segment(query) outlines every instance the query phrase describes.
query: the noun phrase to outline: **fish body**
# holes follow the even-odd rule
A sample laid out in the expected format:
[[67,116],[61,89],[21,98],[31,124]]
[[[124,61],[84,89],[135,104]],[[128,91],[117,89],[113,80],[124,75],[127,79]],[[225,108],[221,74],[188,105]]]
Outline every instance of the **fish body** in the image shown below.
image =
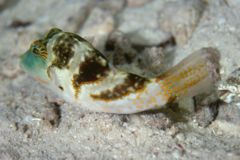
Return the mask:
[[161,75],[155,78],[149,79],[130,73],[125,72],[118,70],[111,66],[106,58],[88,42],[76,34],[65,32],[57,28],[53,28],[41,39],[33,42],[28,50],[21,56],[21,65],[23,69],[35,78],[43,82],[46,86],[54,91],[66,101],[71,103],[93,111],[114,113],[121,114],[129,114],[157,108],[163,106],[169,102],[185,96],[193,96],[211,90],[219,76],[217,72],[219,65],[219,55],[217,50],[211,48],[207,48],[192,54],[177,65]]

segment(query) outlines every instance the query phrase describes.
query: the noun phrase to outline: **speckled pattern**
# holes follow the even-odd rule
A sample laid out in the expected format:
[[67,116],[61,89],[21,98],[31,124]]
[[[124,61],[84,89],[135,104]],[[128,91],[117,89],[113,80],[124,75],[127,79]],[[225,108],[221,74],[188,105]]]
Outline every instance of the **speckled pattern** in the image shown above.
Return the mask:
[[[203,106],[208,107],[210,97],[204,98],[201,102],[190,100],[186,100],[178,105],[172,104],[158,111],[129,115],[117,115],[84,111],[79,106],[75,106],[65,102],[49,90],[45,88],[22,71],[19,66],[19,56],[26,51],[33,40],[39,38],[52,27],[57,27],[69,32],[80,33],[84,32],[83,28],[88,29],[88,33],[95,33],[98,38],[84,37],[94,44],[98,41],[102,43],[99,47],[104,47],[107,39],[98,37],[109,35],[113,28],[119,30],[128,38],[132,36],[132,47],[140,54],[159,55],[153,52],[160,50],[167,50],[163,44],[167,38],[172,38],[172,36],[165,36],[161,38],[155,37],[154,31],[161,34],[163,31],[158,22],[169,18],[161,18],[161,11],[168,0],[142,0],[138,2],[127,0],[75,0],[68,1],[62,0],[44,0],[40,1],[30,0],[0,0],[0,104],[0,159],[45,159],[49,160],[62,159],[72,160],[77,159],[183,159],[191,160],[206,159],[224,159],[234,160],[240,159],[240,133],[238,101],[227,104],[219,103],[217,117],[213,118],[209,107],[209,114]],[[181,9],[177,17],[186,17],[180,21],[174,20],[175,15],[170,14],[172,21],[167,25],[175,25],[171,30],[175,37],[178,32],[176,25],[180,25],[180,29],[185,29],[181,25],[187,25],[188,33],[181,32],[178,42],[172,45],[171,51],[174,51],[170,60],[169,66],[176,64],[187,56],[195,51],[204,47],[213,47],[218,49],[221,55],[221,74],[225,81],[230,74],[239,67],[239,16],[240,0],[204,0],[204,8],[200,2],[193,5],[183,5],[190,0],[176,0],[184,8],[201,4],[196,11]],[[207,119],[214,119],[206,128],[198,127],[199,122],[205,115]],[[195,14],[199,14],[197,19],[192,20],[191,11]],[[96,21],[97,14],[102,19],[110,18],[105,21]],[[151,47],[156,48],[147,53],[142,50]],[[150,58],[156,64],[161,61],[156,58]],[[148,46],[141,45],[148,40]],[[201,118],[195,119],[196,114]],[[140,32],[146,28],[147,32]],[[98,12],[90,12],[95,9]],[[197,24],[188,23],[183,20]]]
[[76,34],[63,31],[57,28],[52,28],[42,39],[34,41],[26,52],[20,57],[20,64],[25,72],[30,74],[34,78],[44,83],[48,87],[53,89],[53,91],[58,92],[60,97],[67,102],[97,112],[104,112],[120,114],[130,114],[158,108],[163,106],[172,101],[185,97],[193,97],[203,93],[209,93],[219,78],[219,53],[217,49],[209,48],[204,48],[195,52],[162,74],[159,75],[155,78],[148,79],[131,73],[126,71],[125,72],[109,66],[113,65],[105,58],[105,56],[96,49],[88,42]]

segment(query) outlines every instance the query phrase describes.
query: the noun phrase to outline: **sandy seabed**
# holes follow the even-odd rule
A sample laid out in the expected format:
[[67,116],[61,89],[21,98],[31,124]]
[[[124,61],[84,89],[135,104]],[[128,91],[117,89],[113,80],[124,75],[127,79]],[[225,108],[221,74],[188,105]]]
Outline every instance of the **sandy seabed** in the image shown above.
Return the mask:
[[[135,0],[68,0],[44,0],[40,1],[30,0],[0,0],[0,117],[0,159],[7,160],[30,159],[63,160],[86,159],[101,159],[105,160],[116,159],[184,159],[190,160],[203,159],[223,159],[235,160],[240,159],[240,104],[238,100],[228,104],[222,103],[217,108],[216,114],[207,106],[196,111],[194,104],[192,99],[182,101],[177,109],[172,106],[157,111],[128,115],[121,115],[91,112],[83,110],[78,106],[64,102],[52,92],[45,88],[21,70],[19,66],[19,56],[28,49],[31,42],[40,37],[52,27],[58,27],[64,30],[76,33],[88,39],[94,38],[93,43],[99,50],[104,51],[109,35],[116,30],[121,31],[138,50],[145,47],[151,47],[150,51],[146,50],[141,53],[150,53],[160,50],[171,51],[174,55],[170,66],[175,64],[188,55],[195,51],[204,47],[213,47],[218,49],[221,55],[221,74],[223,81],[235,70],[240,67],[240,0]],[[155,66],[145,65],[147,72],[162,72]],[[140,72],[137,64],[129,65],[131,69],[135,67],[136,72]],[[174,43],[170,42],[174,38]]]

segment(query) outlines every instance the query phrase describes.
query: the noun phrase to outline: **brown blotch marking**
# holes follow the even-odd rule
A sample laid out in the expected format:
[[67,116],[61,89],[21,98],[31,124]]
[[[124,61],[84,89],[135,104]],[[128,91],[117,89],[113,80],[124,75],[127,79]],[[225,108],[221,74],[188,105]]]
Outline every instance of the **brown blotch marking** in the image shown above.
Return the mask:
[[79,41],[80,42],[87,42],[88,44],[88,41],[87,41],[83,38],[76,34],[68,32],[64,32],[73,38]]
[[102,93],[96,94],[92,94],[91,97],[97,100],[108,101],[119,99],[130,94],[130,93],[134,93],[142,91],[146,86],[146,85],[149,81],[146,79],[133,74],[128,74],[128,75],[125,79],[123,83],[118,85],[112,89],[111,90],[107,90],[100,92]]
[[71,33],[67,32],[66,33],[68,34],[77,41],[84,43],[84,45],[85,45],[92,49],[92,52],[90,53],[94,53],[91,55],[95,55],[104,59],[107,61],[106,57],[100,52],[92,46],[92,44],[88,42],[88,41],[76,34]]
[[79,68],[79,72],[78,74],[74,74],[73,77],[72,84],[75,90],[75,97],[77,98],[81,85],[85,84],[96,83],[96,82],[101,80],[105,77],[107,76],[107,71],[108,73],[109,69],[107,62],[104,64],[100,63],[101,57],[95,56],[96,57],[86,58],[86,60],[80,64]]
[[59,89],[63,91],[64,91],[64,88],[62,86],[58,86]]
[[74,49],[73,51],[74,46],[77,42],[77,40],[73,37],[72,36],[67,34],[63,34],[57,39],[53,48],[53,53],[54,53],[56,57],[52,64],[52,66],[55,66],[61,69],[67,67],[70,60],[74,55]]

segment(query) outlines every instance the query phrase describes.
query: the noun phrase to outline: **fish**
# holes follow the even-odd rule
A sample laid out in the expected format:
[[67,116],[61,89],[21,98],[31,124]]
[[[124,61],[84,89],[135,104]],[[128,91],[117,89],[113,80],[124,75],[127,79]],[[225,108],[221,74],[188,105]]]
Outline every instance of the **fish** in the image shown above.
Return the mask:
[[191,97],[214,90],[216,82],[219,80],[219,63],[220,55],[218,50],[214,48],[203,48],[193,53],[165,72],[153,78],[148,78],[124,71],[116,69],[107,59],[104,55],[92,46],[88,41],[76,34],[63,31],[57,28],[53,28],[41,38],[32,43],[29,48],[20,58],[20,64],[23,70],[31,76],[53,91],[65,101],[69,103],[94,112],[103,112],[119,114],[129,114],[158,109],[173,101],[177,101],[185,97]]

